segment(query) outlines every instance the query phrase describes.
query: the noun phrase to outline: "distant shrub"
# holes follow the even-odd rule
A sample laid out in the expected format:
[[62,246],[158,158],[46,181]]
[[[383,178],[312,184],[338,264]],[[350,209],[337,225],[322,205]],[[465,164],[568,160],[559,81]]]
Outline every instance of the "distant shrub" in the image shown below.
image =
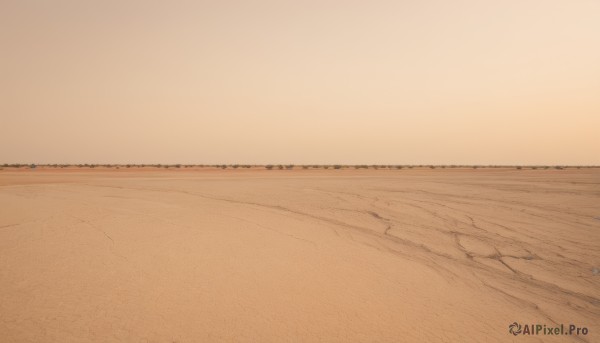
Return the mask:
[[294,167],[294,165],[292,164],[288,165],[286,165],[285,168],[289,170],[293,169]]
[[304,169],[308,169],[310,167],[306,165],[302,165],[303,170]]
[[334,165],[333,168],[336,169],[340,169],[343,167],[340,165]]
[[235,169],[239,168],[239,165],[237,164],[235,164],[231,166]]
[[284,166],[282,165],[278,165],[278,169],[280,170],[284,169]]
[[555,169],[560,170],[564,169],[564,167],[559,166],[555,166]]
[[516,168],[517,170],[521,170],[522,168],[522,166],[517,166]]
[[274,166],[272,165],[267,165],[264,167],[268,170],[272,170]]
[[432,165],[428,167],[431,169],[435,169],[436,167]]

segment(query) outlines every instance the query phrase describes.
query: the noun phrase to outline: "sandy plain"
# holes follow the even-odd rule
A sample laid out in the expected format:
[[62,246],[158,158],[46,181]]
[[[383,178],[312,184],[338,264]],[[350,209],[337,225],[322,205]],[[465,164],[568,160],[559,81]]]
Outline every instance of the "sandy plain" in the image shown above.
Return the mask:
[[[0,336],[4,342],[428,342],[600,342],[600,169],[532,170],[499,169],[373,170],[250,170],[62,169],[5,169],[0,172]],[[572,324],[589,328],[586,336],[512,336],[507,327],[513,323]]]

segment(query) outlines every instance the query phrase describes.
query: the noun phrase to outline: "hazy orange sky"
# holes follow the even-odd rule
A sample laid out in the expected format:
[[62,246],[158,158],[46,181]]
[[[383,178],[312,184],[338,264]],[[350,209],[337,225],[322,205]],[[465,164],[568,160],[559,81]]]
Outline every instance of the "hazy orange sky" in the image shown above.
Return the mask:
[[600,164],[600,0],[442,1],[56,1],[0,0],[0,163],[273,163]]

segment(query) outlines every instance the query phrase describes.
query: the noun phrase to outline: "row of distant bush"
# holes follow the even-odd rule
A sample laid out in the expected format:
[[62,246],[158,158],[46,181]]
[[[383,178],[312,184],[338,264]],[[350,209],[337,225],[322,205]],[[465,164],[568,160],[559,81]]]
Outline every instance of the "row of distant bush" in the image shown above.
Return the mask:
[[486,168],[499,168],[530,169],[534,170],[539,169],[556,169],[560,170],[570,168],[574,168],[578,169],[585,168],[596,168],[599,166],[552,166],[534,165],[522,166],[516,165],[512,166],[500,165],[365,165],[343,165],[339,164],[327,165],[320,165],[316,164],[310,165],[278,164],[257,165],[239,164],[219,164],[215,165],[199,164],[38,164],[4,164],[0,167],[9,168],[35,168],[39,166],[47,168],[115,168],[144,168],[148,167],[159,168],[203,168],[236,169],[263,168],[269,170],[290,170],[295,168],[308,169],[393,169],[399,170],[404,169],[422,168],[437,169],[469,168],[473,169]]

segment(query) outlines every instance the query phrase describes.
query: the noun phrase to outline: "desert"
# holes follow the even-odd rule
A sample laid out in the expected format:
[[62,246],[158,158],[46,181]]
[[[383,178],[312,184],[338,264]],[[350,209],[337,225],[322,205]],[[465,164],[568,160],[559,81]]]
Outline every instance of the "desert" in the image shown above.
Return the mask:
[[[530,169],[503,168],[305,169],[298,167],[280,170],[254,166],[240,169],[202,168],[4,168],[0,173],[0,332],[5,342],[385,342],[596,342],[600,329],[600,168]],[[572,324],[587,330],[585,335],[547,335],[515,336],[508,331],[513,322],[556,326]]]
[[393,342],[445,343],[546,342],[600,343],[600,1],[529,0],[525,1],[438,0],[314,1],[153,1],[1,0],[0,11],[0,343]]

